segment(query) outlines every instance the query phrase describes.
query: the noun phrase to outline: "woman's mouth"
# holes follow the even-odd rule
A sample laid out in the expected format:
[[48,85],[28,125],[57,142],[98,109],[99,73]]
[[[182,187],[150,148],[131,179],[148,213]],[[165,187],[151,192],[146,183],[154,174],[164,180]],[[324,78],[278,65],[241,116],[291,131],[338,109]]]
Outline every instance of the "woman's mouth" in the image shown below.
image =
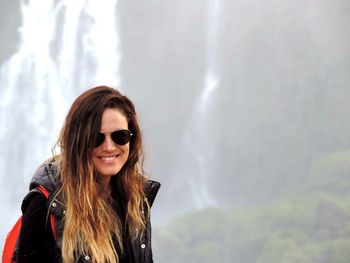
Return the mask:
[[119,155],[114,155],[112,156],[103,156],[99,157],[100,160],[107,163],[113,162]]

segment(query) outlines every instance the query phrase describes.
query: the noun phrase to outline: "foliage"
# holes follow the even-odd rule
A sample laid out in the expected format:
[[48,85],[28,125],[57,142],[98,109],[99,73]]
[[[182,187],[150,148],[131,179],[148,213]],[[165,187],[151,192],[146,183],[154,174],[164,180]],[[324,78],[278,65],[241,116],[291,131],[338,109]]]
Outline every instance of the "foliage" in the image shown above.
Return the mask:
[[318,190],[325,192],[336,193],[344,193],[349,192],[350,188],[350,184],[346,183],[350,178],[350,151],[345,151],[343,152],[338,152],[327,155],[323,157],[316,161],[311,165],[310,174],[307,181],[305,186],[305,190],[309,191]]
[[173,262],[204,263],[210,262],[269,263],[342,263],[349,262],[350,256],[350,223],[349,194],[331,194],[318,191],[308,193],[290,194],[266,204],[240,209],[232,209],[228,211],[217,208],[211,208],[196,212],[192,212],[185,215],[166,226],[156,228],[154,232],[156,237],[154,246],[158,253],[157,262]]

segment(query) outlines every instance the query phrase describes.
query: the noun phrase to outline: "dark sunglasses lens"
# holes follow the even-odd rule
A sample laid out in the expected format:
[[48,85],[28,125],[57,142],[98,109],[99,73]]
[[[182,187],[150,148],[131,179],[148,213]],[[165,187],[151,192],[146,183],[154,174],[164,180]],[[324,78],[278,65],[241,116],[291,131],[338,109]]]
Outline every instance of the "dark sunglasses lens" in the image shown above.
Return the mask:
[[119,130],[112,133],[111,132],[111,137],[114,142],[119,145],[123,145],[127,144],[130,140],[131,135],[130,131],[126,130]]
[[96,147],[100,146],[103,142],[105,138],[105,135],[101,133],[100,132],[97,136],[95,144],[95,148]]

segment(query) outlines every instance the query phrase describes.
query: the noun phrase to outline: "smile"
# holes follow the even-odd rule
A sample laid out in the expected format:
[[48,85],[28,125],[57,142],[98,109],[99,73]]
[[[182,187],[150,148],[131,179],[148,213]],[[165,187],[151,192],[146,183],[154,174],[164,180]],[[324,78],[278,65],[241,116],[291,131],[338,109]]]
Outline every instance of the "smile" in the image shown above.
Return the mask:
[[112,162],[120,155],[114,155],[112,156],[105,156],[99,157],[100,160],[104,162]]

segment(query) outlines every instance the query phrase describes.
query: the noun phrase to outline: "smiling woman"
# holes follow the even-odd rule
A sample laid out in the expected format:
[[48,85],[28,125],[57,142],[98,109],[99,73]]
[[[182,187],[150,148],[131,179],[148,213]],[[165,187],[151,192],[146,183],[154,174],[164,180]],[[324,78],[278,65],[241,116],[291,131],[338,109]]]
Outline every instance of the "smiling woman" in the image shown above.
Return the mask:
[[[143,161],[142,138],[133,103],[114,88],[99,86],[83,93],[75,100],[67,116],[57,144],[60,149],[60,154],[54,156],[42,165],[35,174],[30,185],[31,192],[24,199],[22,207],[23,213],[22,226],[18,245],[17,262],[78,262],[82,261],[93,262],[153,262],[151,244],[150,208],[160,186],[158,182],[146,179],[143,175],[142,165]],[[48,199],[42,196],[40,191],[36,190],[39,186],[45,188],[49,193]],[[47,222],[47,215],[53,215],[54,220]]]

